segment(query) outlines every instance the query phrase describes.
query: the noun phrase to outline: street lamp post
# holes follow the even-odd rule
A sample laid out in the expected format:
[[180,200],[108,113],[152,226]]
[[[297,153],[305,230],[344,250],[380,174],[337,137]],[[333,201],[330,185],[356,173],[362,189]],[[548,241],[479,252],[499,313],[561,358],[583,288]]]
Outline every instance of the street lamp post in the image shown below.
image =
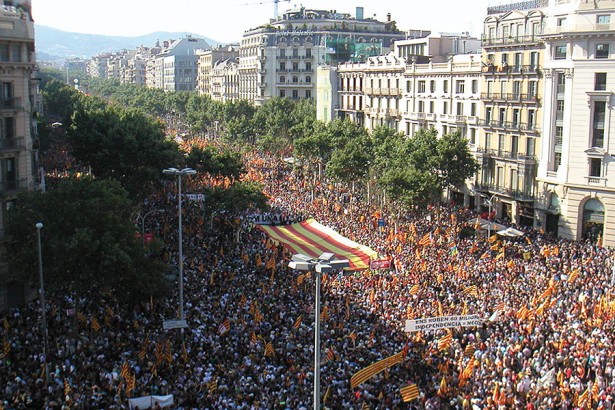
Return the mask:
[[41,308],[43,340],[43,360],[45,371],[45,384],[47,387],[49,383],[48,354],[48,333],[46,317],[46,305],[44,287],[41,240],[41,230],[44,226],[41,222],[35,224],[37,231],[38,254],[39,272],[39,287],[40,285],[39,293]]
[[156,212],[160,212],[165,211],[162,209],[154,209],[149,211],[142,216],[141,217],[140,211],[135,218],[141,222],[141,232],[142,244],[144,248],[145,246],[145,235],[144,237],[145,229],[145,221],[146,217],[152,213]]
[[174,168],[163,169],[163,173],[167,175],[174,175],[178,177],[178,234],[179,237],[178,242],[179,250],[178,248],[179,258],[179,312],[180,320],[185,320],[184,311],[183,288],[183,260],[182,227],[182,195],[181,190],[182,184],[182,176],[187,175],[192,175],[196,174],[196,170],[189,168],[185,168],[181,170]]
[[314,353],[315,351],[314,364],[314,390],[313,392],[314,410],[320,410],[320,303],[321,279],[322,273],[326,273],[339,270],[349,266],[349,262],[347,259],[341,260],[334,260],[335,255],[332,253],[322,253],[318,259],[313,259],[306,255],[300,254],[294,255],[289,263],[289,268],[299,270],[310,270],[314,269],[316,278],[315,301],[315,338]]
[[[493,200],[496,195],[497,194],[493,194],[493,195],[484,201],[485,202],[486,202],[489,208],[488,221],[488,237],[491,237],[491,216],[492,210]],[[486,198],[488,197],[485,195],[481,195],[481,197]]]

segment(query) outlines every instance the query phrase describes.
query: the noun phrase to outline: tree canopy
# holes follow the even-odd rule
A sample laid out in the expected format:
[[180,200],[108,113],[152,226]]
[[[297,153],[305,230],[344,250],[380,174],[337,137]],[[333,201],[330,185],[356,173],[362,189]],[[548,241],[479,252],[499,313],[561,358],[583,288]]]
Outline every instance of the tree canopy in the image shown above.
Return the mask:
[[34,277],[38,271],[35,223],[43,223],[41,243],[46,287],[51,290],[70,289],[83,293],[94,287],[101,289],[114,289],[118,291],[118,296],[143,297],[162,293],[165,289],[162,274],[164,267],[161,262],[146,257],[140,242],[135,237],[134,225],[130,222],[131,204],[127,193],[118,182],[85,177],[77,179],[67,179],[56,188],[47,192],[31,192],[22,194],[7,215],[7,227],[13,239],[9,244],[10,264],[18,271],[27,273]]

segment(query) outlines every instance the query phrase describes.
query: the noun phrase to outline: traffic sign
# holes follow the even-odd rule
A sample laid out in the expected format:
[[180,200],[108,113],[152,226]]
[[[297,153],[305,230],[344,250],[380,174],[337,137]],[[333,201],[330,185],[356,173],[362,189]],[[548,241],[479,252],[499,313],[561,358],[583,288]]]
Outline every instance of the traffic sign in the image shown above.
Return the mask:
[[188,328],[186,320],[167,320],[163,322],[163,328],[164,330],[168,330],[178,328]]

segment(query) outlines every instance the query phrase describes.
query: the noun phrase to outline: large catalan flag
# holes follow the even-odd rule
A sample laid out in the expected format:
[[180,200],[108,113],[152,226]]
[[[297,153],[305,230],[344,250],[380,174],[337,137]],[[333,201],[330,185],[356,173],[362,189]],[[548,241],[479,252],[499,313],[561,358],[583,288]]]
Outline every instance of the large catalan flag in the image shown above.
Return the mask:
[[377,252],[366,246],[358,244],[349,239],[344,237],[332,229],[319,223],[311,217],[305,221],[288,225],[275,226],[267,225],[256,225],[274,240],[282,243],[284,247],[293,253],[300,253],[315,258],[319,257],[321,254],[329,252],[335,254],[337,258],[344,259],[348,259],[350,263],[349,270],[361,270],[368,269],[370,264],[370,259],[377,259]]

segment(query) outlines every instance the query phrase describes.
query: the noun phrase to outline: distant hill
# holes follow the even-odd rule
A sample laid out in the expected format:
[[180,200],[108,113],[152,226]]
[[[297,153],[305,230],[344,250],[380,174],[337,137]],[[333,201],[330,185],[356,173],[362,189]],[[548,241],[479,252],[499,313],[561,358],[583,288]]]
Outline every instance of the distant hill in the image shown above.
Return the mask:
[[133,49],[139,46],[153,47],[159,41],[182,38],[188,35],[205,39],[210,45],[214,46],[221,43],[214,40],[194,33],[178,32],[157,32],[135,37],[113,36],[73,33],[35,24],[35,42],[38,61],[61,62],[67,58],[89,58],[100,53],[120,51],[124,49]]

